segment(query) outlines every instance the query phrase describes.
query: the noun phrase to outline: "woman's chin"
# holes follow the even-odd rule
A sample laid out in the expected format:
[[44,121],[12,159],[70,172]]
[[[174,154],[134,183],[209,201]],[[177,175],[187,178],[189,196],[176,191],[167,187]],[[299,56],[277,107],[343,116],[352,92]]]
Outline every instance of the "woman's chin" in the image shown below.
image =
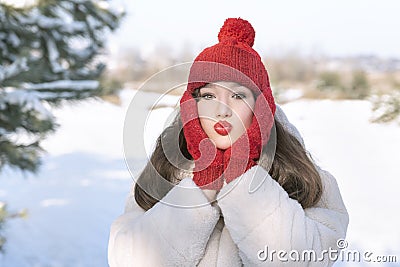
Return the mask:
[[221,146],[217,145],[217,148],[221,150],[225,150],[229,148],[230,146],[229,145],[225,145]]
[[218,149],[225,150],[229,148],[232,144],[230,139],[226,140],[215,140],[215,144]]

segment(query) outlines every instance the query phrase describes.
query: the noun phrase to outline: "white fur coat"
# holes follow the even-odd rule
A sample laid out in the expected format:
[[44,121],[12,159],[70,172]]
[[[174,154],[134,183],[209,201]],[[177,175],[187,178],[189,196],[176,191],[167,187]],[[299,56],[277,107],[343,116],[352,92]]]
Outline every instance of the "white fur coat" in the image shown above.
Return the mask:
[[[330,266],[334,264],[323,250],[337,249],[336,240],[345,237],[349,219],[335,179],[331,174],[317,167],[323,181],[323,195],[317,205],[311,208],[303,209],[298,202],[290,198],[284,189],[273,179],[263,167],[255,166],[229,184],[223,186],[217,197],[217,204],[199,205],[195,208],[183,208],[165,203],[174,203],[178,205],[194,205],[208,202],[205,196],[189,177],[184,179],[176,186],[159,202],[146,212],[137,205],[131,192],[128,199],[125,213],[116,219],[111,226],[108,251],[108,258],[110,267],[135,266],[279,266]],[[282,110],[278,107],[274,117],[304,145],[303,140],[294,126],[290,124]],[[294,262],[290,260],[299,256],[305,250],[315,251],[315,257],[323,259],[315,261],[301,260]],[[249,190],[252,181],[261,184],[256,190]],[[278,255],[281,250],[287,253]]]

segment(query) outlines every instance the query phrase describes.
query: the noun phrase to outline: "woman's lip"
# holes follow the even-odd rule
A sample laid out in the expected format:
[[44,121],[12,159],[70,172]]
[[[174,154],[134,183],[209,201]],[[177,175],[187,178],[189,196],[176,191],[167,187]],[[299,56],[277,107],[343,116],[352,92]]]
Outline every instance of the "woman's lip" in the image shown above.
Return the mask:
[[219,134],[224,136],[228,135],[232,128],[232,126],[229,122],[225,121],[218,121],[214,126],[214,130]]

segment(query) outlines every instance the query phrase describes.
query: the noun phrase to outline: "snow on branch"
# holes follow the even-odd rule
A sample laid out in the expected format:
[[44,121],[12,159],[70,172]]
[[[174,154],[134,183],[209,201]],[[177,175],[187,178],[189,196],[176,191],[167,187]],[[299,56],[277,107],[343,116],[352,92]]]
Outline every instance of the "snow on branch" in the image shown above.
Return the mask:
[[21,111],[24,112],[34,111],[38,113],[38,118],[45,120],[53,119],[53,115],[44,105],[36,92],[31,92],[24,90],[13,90],[9,92],[3,92],[0,101],[0,110],[5,109],[7,104],[16,105],[21,107]]
[[28,70],[27,61],[28,60],[24,57],[25,58],[20,58],[14,62],[10,65],[5,67],[0,65],[0,82],[4,81],[6,79],[14,76],[19,74],[20,73]]
[[26,83],[23,85],[23,89],[30,90],[79,90],[77,91],[84,90],[94,90],[98,88],[99,86],[99,82],[94,80],[82,80],[78,81],[68,80],[59,80],[54,82],[42,83],[38,84]]
[[37,25],[44,29],[51,29],[60,28],[61,31],[65,33],[69,33],[84,32],[86,26],[84,22],[75,21],[67,22],[63,19],[57,18],[53,18],[42,15],[36,10],[33,10],[30,17],[28,17],[21,15],[18,16],[18,20],[23,24],[30,25]]
[[[53,92],[47,91],[45,92],[35,92],[37,96],[41,99],[45,101],[53,102],[62,99],[66,99],[64,100],[71,99],[76,99],[76,92]],[[81,96],[83,98],[89,97],[91,95],[88,93],[82,93]]]
[[20,44],[21,42],[17,35],[13,32],[11,32],[8,37],[9,39],[9,41],[14,48],[17,48]]
[[47,43],[47,47],[49,55],[49,59],[51,67],[54,73],[59,73],[63,71],[63,69],[59,63],[58,64],[59,53],[57,49],[56,45],[53,39],[49,38],[46,43]]
[[124,14],[125,11],[123,7],[121,6],[112,6],[106,1],[98,1],[94,3],[100,8],[100,9],[105,10],[113,16],[118,17]]

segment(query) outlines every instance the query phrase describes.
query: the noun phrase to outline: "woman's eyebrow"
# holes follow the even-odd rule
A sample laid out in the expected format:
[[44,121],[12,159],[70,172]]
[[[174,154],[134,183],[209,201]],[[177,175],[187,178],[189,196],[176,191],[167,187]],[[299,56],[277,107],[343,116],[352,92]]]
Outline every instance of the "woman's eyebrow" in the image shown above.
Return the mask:
[[248,91],[248,88],[244,86],[238,85],[237,86],[233,85],[231,86],[221,85],[217,83],[215,84],[209,84],[199,89],[202,90],[217,90],[221,88],[222,88],[234,93],[238,92],[245,93]]
[[238,85],[233,85],[229,86],[225,85],[219,85],[220,87],[230,90],[244,89],[248,89],[244,86]]
[[210,87],[202,87],[199,91],[199,93],[207,91],[208,92],[213,92],[217,89]]
[[248,93],[248,89],[246,87],[242,86],[237,86],[239,87],[234,87],[231,89],[233,92],[237,92]]

